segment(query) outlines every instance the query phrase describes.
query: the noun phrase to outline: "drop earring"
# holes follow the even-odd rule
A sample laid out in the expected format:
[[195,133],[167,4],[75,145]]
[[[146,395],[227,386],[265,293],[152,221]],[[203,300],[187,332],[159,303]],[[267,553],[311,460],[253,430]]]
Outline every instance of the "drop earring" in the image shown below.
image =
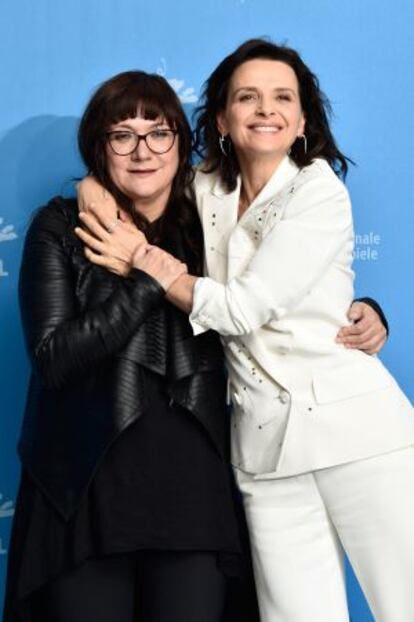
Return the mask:
[[224,135],[222,133],[219,137],[219,146],[222,153],[225,157],[228,157],[228,151],[226,151],[225,144],[226,138],[228,138]]

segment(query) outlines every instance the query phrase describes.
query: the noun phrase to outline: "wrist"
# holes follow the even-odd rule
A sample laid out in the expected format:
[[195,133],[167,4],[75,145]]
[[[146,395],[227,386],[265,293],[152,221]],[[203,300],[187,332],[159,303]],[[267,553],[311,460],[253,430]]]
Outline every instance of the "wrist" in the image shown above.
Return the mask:
[[141,263],[144,256],[146,255],[147,251],[147,244],[138,244],[134,251],[133,252],[130,263],[131,268],[140,269],[140,263]]

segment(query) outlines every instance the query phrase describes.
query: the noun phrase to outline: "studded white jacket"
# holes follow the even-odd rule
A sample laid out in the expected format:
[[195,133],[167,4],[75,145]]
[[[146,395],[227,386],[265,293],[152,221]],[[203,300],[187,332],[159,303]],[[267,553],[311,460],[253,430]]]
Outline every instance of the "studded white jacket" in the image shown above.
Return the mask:
[[[226,192],[216,174],[197,173],[195,183],[197,202],[204,232],[206,277],[196,281],[193,308],[190,318],[195,334],[212,328],[224,337],[233,407],[232,463],[249,472],[284,477],[384,453],[414,443],[414,416],[412,406],[378,358],[356,350],[350,350],[335,342],[336,331],[348,322],[346,313],[354,297],[352,264],[353,234],[351,205],[346,188],[324,160],[318,159],[300,171],[287,156],[246,212],[237,220],[240,185],[231,193]],[[270,394],[271,387],[289,397],[290,409],[281,451],[275,450],[279,427]],[[250,368],[252,376],[246,390],[246,376]],[[247,362],[243,369],[242,356]]]

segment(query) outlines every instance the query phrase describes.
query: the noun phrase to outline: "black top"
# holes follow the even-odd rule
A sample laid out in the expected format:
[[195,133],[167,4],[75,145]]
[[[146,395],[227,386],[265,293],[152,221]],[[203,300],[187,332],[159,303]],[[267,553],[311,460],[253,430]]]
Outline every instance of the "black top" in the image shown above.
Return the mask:
[[[26,237],[19,284],[20,301],[25,339],[33,369],[19,444],[19,453],[24,467],[60,514],[67,520],[74,516],[103,456],[120,434],[141,417],[149,405],[145,387],[141,380],[140,369],[145,368],[165,377],[170,397],[190,412],[203,427],[222,456],[227,455],[228,429],[226,417],[223,352],[218,335],[210,331],[194,338],[187,316],[169,305],[167,314],[164,310],[164,291],[154,279],[142,271],[133,270],[127,278],[117,276],[87,260],[79,239],[72,232],[78,222],[76,202],[57,198],[35,215]],[[176,256],[187,263],[187,249],[177,225],[169,246]]]

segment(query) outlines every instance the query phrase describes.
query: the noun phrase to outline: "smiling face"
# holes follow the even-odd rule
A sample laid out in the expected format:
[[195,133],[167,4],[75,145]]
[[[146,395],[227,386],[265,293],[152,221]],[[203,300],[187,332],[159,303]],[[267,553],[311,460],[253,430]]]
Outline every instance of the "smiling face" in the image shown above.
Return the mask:
[[218,114],[217,123],[219,133],[230,136],[241,166],[246,162],[265,159],[276,166],[289,151],[296,138],[304,133],[305,121],[300,101],[298,80],[292,68],[284,62],[265,59],[254,59],[245,62],[238,67],[232,75],[225,109]]
[[[115,155],[108,142],[106,146],[107,169],[112,180],[119,189],[133,201],[136,210],[150,220],[153,220],[162,214],[167,204],[179,163],[179,137],[177,136],[172,147],[168,152],[161,154],[153,153],[142,138],[137,147],[130,155]],[[127,131],[142,135],[156,129],[173,129],[162,119],[149,120],[138,116],[113,124],[108,128],[108,132],[119,131]]]

